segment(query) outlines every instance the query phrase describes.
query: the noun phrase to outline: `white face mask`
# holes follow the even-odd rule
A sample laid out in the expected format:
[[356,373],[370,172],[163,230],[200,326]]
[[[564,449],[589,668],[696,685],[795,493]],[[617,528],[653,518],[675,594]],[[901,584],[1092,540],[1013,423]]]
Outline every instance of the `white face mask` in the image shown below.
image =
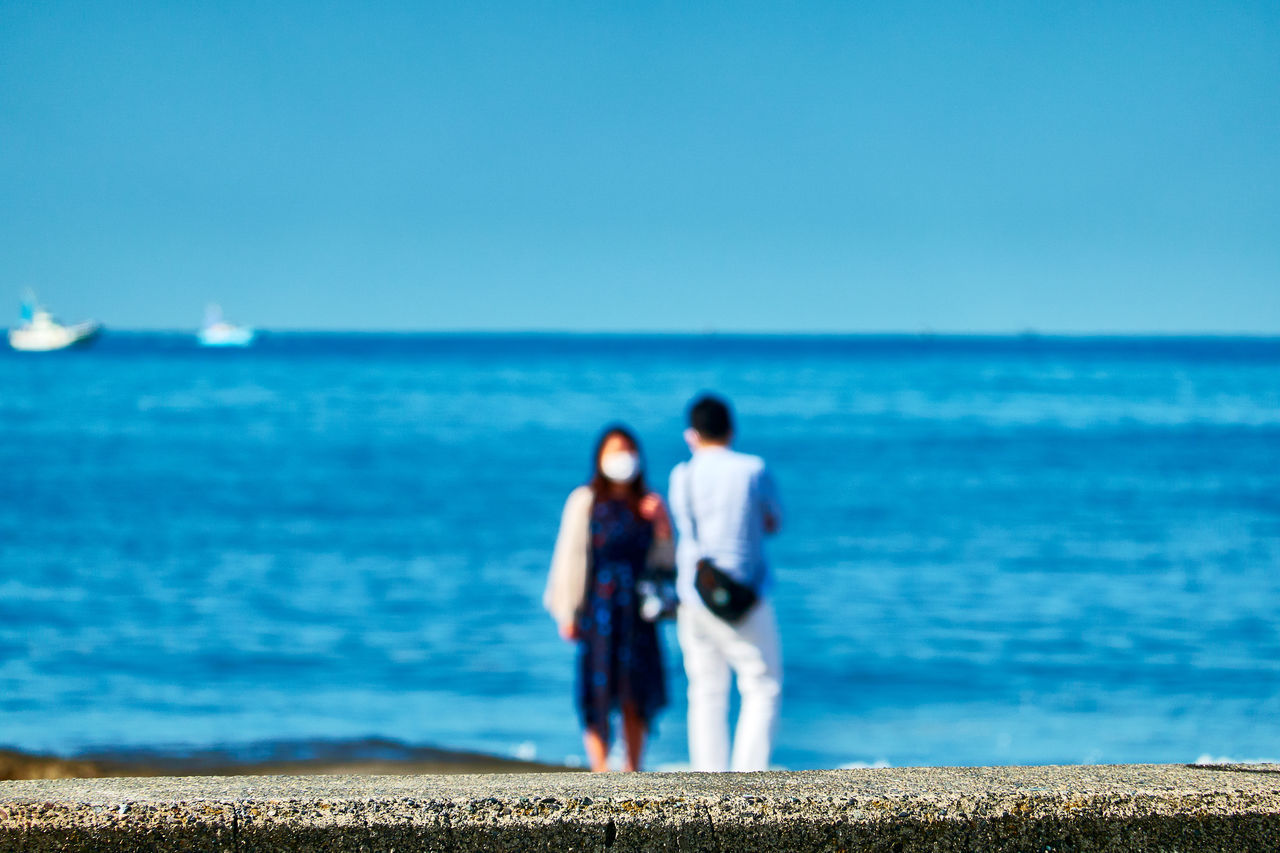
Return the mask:
[[640,471],[640,462],[637,454],[627,451],[618,451],[603,455],[601,462],[601,471],[606,478],[617,483],[625,483],[633,481],[638,475]]

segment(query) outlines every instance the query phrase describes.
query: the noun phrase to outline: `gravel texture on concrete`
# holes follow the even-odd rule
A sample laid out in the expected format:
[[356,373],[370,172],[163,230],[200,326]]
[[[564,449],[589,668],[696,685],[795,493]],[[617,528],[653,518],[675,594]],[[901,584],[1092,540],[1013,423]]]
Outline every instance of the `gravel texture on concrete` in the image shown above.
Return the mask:
[[842,850],[863,851],[1219,851],[1280,849],[1280,766],[1110,766],[882,769],[738,774],[577,774],[442,776],[175,777],[0,782],[0,851],[465,851],[477,850],[634,851]]

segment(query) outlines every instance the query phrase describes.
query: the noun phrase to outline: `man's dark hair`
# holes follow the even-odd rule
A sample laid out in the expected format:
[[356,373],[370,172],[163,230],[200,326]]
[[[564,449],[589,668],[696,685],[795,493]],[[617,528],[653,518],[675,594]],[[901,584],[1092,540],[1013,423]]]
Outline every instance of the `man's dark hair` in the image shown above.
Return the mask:
[[715,442],[724,441],[730,438],[733,430],[732,414],[727,402],[713,394],[705,394],[696,399],[689,408],[689,424],[703,439]]

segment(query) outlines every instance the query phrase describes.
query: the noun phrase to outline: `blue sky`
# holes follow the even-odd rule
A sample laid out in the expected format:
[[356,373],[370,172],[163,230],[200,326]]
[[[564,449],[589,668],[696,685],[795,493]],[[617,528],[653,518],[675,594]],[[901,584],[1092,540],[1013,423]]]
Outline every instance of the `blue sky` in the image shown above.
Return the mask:
[[29,286],[68,320],[92,315],[117,328],[182,328],[198,323],[205,301],[221,301],[230,317],[265,328],[849,331],[1280,332],[1280,3],[1249,3],[325,3],[73,3],[0,0],[0,306]]

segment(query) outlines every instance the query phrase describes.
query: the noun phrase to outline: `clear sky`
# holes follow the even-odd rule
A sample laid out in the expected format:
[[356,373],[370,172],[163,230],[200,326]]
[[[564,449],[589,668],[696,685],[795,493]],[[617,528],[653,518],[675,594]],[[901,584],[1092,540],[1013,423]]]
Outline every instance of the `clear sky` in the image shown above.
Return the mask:
[[83,2],[0,0],[0,325],[9,322],[27,285],[66,320],[93,316],[117,328],[191,328],[209,300],[221,301],[229,318],[265,328],[868,331],[1280,332],[1280,2],[1261,2],[649,3]]

